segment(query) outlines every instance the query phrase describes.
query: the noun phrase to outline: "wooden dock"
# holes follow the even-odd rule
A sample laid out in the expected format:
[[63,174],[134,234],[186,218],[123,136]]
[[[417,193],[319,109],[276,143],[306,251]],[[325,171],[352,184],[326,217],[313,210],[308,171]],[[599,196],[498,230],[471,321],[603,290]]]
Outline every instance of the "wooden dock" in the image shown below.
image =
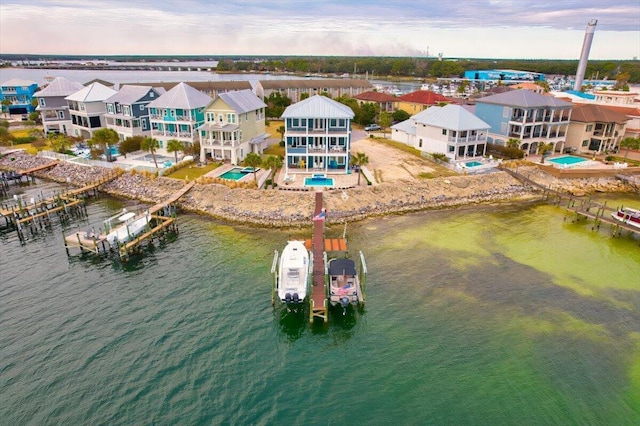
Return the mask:
[[313,259],[312,280],[312,294],[310,300],[310,322],[313,322],[315,317],[322,319],[324,323],[328,322],[328,315],[326,261],[324,249],[325,248],[324,235],[324,230],[325,222],[324,218],[321,220],[316,219],[323,210],[323,193],[319,191],[315,193],[315,203],[313,227],[312,250]]

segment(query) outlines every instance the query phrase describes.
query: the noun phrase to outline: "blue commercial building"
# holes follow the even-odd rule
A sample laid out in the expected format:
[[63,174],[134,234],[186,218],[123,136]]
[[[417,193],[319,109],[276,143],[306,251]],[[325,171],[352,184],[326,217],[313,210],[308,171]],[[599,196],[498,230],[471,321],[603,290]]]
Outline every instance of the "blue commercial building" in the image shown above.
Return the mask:
[[499,70],[494,69],[492,70],[468,70],[464,72],[464,78],[472,80],[495,81],[545,81],[545,77],[544,74],[532,72],[513,70]]
[[11,103],[7,105],[2,104],[2,111],[12,114],[26,114],[35,111],[36,107],[32,105],[33,95],[38,90],[38,83],[32,81],[15,78],[5,82],[0,85],[0,104],[5,100],[9,100]]

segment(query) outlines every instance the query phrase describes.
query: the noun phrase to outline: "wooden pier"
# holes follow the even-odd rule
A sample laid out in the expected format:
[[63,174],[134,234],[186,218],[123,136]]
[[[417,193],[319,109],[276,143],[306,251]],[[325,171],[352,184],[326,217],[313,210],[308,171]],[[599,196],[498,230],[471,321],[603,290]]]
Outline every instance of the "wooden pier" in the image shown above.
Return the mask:
[[[136,219],[141,220],[148,218],[143,232],[122,242],[117,240],[109,242],[107,236],[111,230],[104,221],[96,226],[89,226],[86,231],[77,231],[67,234],[63,234],[67,255],[71,255],[70,249],[79,249],[81,254],[88,253],[99,255],[115,254],[121,261],[126,262],[134,255],[141,253],[145,245],[152,244],[154,240],[163,241],[169,233],[178,234],[178,229],[176,218],[176,210],[174,203],[194,186],[194,182],[190,182],[165,200],[147,209],[135,216]],[[125,223],[120,226],[127,226]]]
[[315,193],[315,205],[313,225],[312,250],[313,259],[312,278],[312,293],[310,299],[310,322],[313,322],[315,317],[322,319],[324,323],[328,322],[328,310],[327,291],[326,256],[324,250],[325,246],[324,237],[324,230],[325,222],[324,217],[321,221],[317,219],[323,210],[323,193],[319,191]]

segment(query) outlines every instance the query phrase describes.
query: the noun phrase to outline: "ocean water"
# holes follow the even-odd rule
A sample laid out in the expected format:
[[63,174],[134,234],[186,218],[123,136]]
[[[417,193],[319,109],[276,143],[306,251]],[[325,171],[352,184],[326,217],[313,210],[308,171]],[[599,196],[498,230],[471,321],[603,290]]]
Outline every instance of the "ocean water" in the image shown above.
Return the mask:
[[[606,226],[592,232],[590,222],[573,223],[560,207],[540,205],[478,207],[380,218],[347,225],[347,236],[352,255],[363,249],[369,268],[366,308],[356,316],[333,314],[329,324],[310,326],[307,319],[270,306],[272,251],[282,249],[288,239],[310,237],[311,231],[268,230],[228,225],[194,215],[180,215],[178,237],[127,264],[92,258],[66,257],[59,225],[21,245],[14,233],[2,233],[0,248],[0,424],[17,425],[70,424],[460,424],[578,424],[631,425],[640,423],[640,240],[630,237],[612,238]],[[103,197],[87,206],[91,220],[103,218],[132,203]],[[639,204],[637,197],[617,197],[609,203]],[[328,228],[328,235],[341,235],[343,227]],[[55,187],[52,183],[40,183],[39,190]]]

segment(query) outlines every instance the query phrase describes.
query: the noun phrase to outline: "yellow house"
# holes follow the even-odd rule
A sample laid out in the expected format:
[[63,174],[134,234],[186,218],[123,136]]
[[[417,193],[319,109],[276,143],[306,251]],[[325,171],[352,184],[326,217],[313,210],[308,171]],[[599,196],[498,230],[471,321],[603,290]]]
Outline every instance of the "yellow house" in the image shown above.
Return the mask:
[[573,107],[564,150],[570,150],[575,152],[590,153],[594,152],[603,153],[614,150],[619,144],[624,135],[628,119],[626,115],[613,111],[605,106],[592,104],[581,104]]
[[396,110],[397,109],[403,110],[411,115],[414,115],[433,105],[440,105],[444,103],[451,103],[450,99],[442,95],[432,91],[423,90],[419,90],[414,92],[406,94],[397,98]]

